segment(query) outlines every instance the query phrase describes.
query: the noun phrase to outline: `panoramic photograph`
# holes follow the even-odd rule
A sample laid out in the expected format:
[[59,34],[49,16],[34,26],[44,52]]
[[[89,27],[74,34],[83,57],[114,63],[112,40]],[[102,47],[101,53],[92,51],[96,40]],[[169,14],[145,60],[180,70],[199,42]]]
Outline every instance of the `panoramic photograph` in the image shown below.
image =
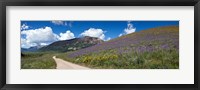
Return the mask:
[[21,33],[21,69],[78,69],[76,70],[85,69],[179,69],[179,21],[147,21],[142,20],[140,21],[136,21],[132,20],[128,21],[122,20],[102,20],[104,21],[96,20],[88,21],[64,20],[40,21],[42,20],[34,21],[21,21],[20,31]]

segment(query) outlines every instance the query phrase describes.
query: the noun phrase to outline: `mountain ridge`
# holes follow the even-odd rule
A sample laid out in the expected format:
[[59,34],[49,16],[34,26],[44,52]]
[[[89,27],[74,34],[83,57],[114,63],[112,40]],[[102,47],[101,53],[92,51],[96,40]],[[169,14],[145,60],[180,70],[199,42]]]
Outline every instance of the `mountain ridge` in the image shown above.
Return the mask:
[[68,40],[57,41],[52,43],[45,47],[40,48],[39,51],[58,51],[62,52],[73,51],[84,48],[94,45],[104,42],[104,41],[96,37],[94,37],[84,36],[86,37],[76,38]]

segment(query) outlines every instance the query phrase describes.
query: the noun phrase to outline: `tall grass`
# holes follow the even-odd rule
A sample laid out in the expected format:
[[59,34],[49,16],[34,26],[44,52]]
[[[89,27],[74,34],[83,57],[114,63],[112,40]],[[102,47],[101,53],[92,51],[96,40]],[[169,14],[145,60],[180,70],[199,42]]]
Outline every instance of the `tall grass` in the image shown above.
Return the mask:
[[80,56],[75,58],[72,58],[66,57],[67,53],[61,53],[57,55],[58,57],[74,63],[75,63],[92,68],[101,69],[178,69],[179,67],[179,54],[177,50],[173,49],[169,50],[161,50],[150,52],[138,53],[133,51],[129,53],[119,54],[114,51],[116,50],[109,50],[103,51],[99,53],[93,53],[85,55]]
[[30,52],[28,53],[23,53],[22,57],[21,58],[21,69],[54,69],[56,68],[56,64],[52,57],[53,57],[53,54],[55,53],[51,52]]

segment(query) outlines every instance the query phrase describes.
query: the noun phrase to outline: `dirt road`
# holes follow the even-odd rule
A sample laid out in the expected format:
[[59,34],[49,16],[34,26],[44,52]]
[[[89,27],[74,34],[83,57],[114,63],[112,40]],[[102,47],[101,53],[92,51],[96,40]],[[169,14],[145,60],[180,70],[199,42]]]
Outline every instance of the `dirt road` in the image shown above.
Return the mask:
[[53,56],[53,58],[55,61],[57,65],[57,67],[55,68],[60,69],[91,69],[86,67],[85,67],[75,64],[74,64],[70,62],[62,60],[64,59],[56,58],[56,56]]

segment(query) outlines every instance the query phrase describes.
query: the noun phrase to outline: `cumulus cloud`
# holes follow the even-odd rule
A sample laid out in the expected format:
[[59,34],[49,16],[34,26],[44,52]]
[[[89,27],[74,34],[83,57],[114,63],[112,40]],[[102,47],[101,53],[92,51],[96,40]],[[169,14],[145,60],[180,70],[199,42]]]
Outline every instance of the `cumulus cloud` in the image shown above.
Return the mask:
[[132,26],[134,25],[130,23],[130,20],[127,25],[127,28],[124,29],[124,31],[127,35],[128,34],[132,33],[136,31],[136,28]]
[[41,28],[33,30],[30,30],[22,31],[21,34],[25,34],[26,35],[26,39],[30,40],[31,43],[36,43],[45,42],[49,42],[56,41],[58,36],[55,34],[53,32],[51,28],[52,27],[44,27],[46,28]]
[[104,41],[108,41],[112,39],[109,37]]
[[50,21],[54,24],[57,25],[67,25],[67,23],[63,21],[59,20]]
[[101,29],[89,28],[91,29],[86,30],[82,33],[79,35],[83,36],[87,36],[101,38],[99,39],[105,40],[105,36],[104,33],[106,32]]
[[48,43],[42,43],[39,45],[44,46],[48,45]]
[[25,24],[22,24],[21,29],[22,30],[30,29],[29,28],[29,26]]
[[119,34],[119,37],[123,35],[130,34],[130,33],[134,33],[136,30],[136,29],[130,21],[128,21],[127,26],[128,27],[124,29],[124,33]]
[[123,34],[122,33],[118,35],[120,38]]
[[69,30],[64,33],[60,33],[59,41],[60,40],[67,40],[75,38],[74,34],[70,31]]
[[60,40],[67,40],[75,38],[74,34],[70,31],[68,29],[65,33],[61,33],[58,35],[54,33],[51,27],[45,27],[43,28],[35,29],[31,30],[27,30],[21,31],[21,35],[25,35],[25,38],[21,38],[21,47],[24,48],[29,48],[35,46],[42,46],[47,45],[53,42]]
[[21,38],[21,47],[23,48],[27,48],[35,46],[37,46],[37,44],[35,43],[30,43],[29,40]]
[[34,46],[41,45],[42,42],[44,44],[49,43],[56,41],[57,41],[59,36],[53,33],[52,29],[50,28],[52,27],[44,27],[46,28],[42,28],[30,30],[25,30],[21,32],[21,34],[27,36],[23,39],[22,40],[22,48],[23,46],[25,47],[29,47]]

